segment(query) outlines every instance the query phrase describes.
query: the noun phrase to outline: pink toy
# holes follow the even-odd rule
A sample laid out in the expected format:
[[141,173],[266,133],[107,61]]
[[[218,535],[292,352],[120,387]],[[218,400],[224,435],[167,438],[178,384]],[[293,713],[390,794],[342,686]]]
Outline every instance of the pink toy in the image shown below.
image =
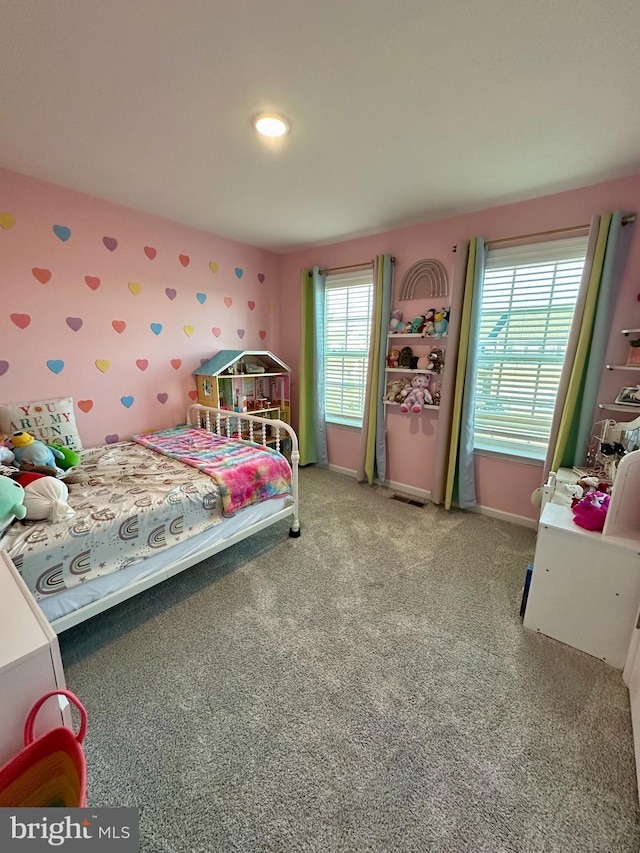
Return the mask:
[[402,412],[407,412],[410,410],[416,413],[420,412],[425,404],[433,404],[433,399],[428,389],[429,381],[429,375],[419,374],[411,379],[411,385],[406,394],[400,406]]
[[610,496],[600,491],[595,491],[586,495],[571,508],[574,515],[574,522],[583,528],[594,531],[600,531],[603,529],[610,500]]

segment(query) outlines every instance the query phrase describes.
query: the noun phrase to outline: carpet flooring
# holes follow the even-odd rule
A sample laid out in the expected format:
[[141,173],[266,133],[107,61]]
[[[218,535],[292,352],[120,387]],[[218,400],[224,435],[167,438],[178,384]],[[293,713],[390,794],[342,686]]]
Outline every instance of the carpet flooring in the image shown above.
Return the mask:
[[523,630],[518,614],[522,583],[536,543],[532,530],[472,513],[396,503],[385,488],[364,486],[340,474],[311,467],[300,471],[302,537],[290,540],[285,521],[61,635],[60,642],[68,685],[88,707],[88,801],[91,806],[136,806],[140,809],[141,850],[168,853],[281,853],[349,851],[379,853],[484,851],[499,853],[639,853],[640,825],[628,696],[619,671],[572,648]]

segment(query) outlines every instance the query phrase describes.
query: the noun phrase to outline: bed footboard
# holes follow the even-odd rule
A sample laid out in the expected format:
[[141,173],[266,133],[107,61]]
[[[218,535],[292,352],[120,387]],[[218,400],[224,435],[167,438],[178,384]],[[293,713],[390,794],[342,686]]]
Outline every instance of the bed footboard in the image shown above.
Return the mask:
[[291,496],[293,507],[293,519],[289,533],[290,537],[296,538],[300,536],[298,481],[299,450],[297,435],[292,427],[282,420],[262,417],[254,414],[233,412],[229,410],[209,407],[198,404],[192,404],[187,411],[187,422],[189,426],[204,429],[214,434],[240,441],[253,442],[284,454],[286,440],[290,443],[290,463],[292,472],[291,485]]

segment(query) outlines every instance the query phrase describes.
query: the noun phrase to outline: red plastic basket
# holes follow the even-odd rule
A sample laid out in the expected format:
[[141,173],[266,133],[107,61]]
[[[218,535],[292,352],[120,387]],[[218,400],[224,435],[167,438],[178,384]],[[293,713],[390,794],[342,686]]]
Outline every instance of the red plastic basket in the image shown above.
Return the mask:
[[[24,734],[24,749],[0,769],[0,807],[86,807],[86,762],[82,746],[86,731],[87,717],[85,708],[72,692],[65,690],[57,690],[45,694],[35,703],[26,720]],[[37,739],[34,739],[34,725],[38,711],[49,697],[63,695],[76,707],[80,715],[80,726],[77,735],[69,727],[61,726],[50,730]]]

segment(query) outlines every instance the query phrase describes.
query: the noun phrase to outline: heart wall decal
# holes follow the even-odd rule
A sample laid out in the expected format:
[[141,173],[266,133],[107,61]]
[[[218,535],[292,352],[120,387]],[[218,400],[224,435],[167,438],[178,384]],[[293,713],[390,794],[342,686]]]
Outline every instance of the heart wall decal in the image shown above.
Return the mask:
[[65,364],[63,360],[48,360],[46,363],[48,368],[55,374],[61,373],[64,368]]
[[147,359],[140,359],[136,360],[136,365],[141,371],[145,371],[148,367],[149,363]]
[[165,288],[165,293],[169,300],[172,300],[176,298],[177,292],[174,288]]
[[209,264],[210,271],[214,274],[218,272],[219,268],[218,262],[214,261],[210,261]]
[[155,335],[159,335],[162,331],[163,327],[161,323],[152,323],[151,322],[150,327],[152,331]]
[[245,330],[243,329],[237,329],[237,334],[240,339],[243,339],[245,335]]
[[134,282],[128,282],[128,288],[133,295],[136,296],[141,292],[142,288],[141,284]]
[[217,338],[218,337],[220,336],[222,332],[221,328],[217,327],[213,327],[212,330],[213,335]]
[[93,276],[85,276],[84,280],[88,287],[94,291],[100,287],[101,281],[99,277]]
[[99,359],[94,362],[96,366],[100,372],[105,373],[107,372],[110,366],[110,361],[105,359]]
[[108,250],[112,252],[117,248],[118,244],[117,239],[109,236],[103,236],[103,243]]
[[190,325],[186,325],[182,328],[187,336],[191,337],[195,331],[194,326]]
[[238,279],[240,279],[243,277],[244,271],[242,268],[236,267],[234,271],[235,274]]
[[71,230],[67,226],[57,225],[57,224],[53,226],[53,230],[55,234],[61,241],[65,242],[70,239],[71,234]]
[[200,304],[204,304],[206,302],[207,296],[205,293],[198,292],[196,295],[197,300]]
[[37,279],[40,283],[45,284],[50,280],[52,275],[51,271],[45,268],[33,268],[32,271],[33,276]]
[[184,254],[180,254],[179,256],[179,260],[183,267],[184,267],[188,266],[190,262],[190,258],[188,255]]
[[168,399],[168,394],[166,393],[158,393],[156,396],[158,401],[162,404],[166,403]]
[[233,302],[233,301],[232,297],[227,297],[224,297],[224,303],[226,306],[226,307],[230,308]]
[[263,340],[265,339],[267,334],[266,330],[260,330],[258,334],[262,341]]
[[249,309],[252,311],[254,310],[256,305],[255,301],[251,300],[249,300],[247,304],[248,304]]
[[93,408],[94,404],[93,400],[88,399],[86,400],[78,400],[78,408],[85,413],[88,413]]
[[134,401],[134,397],[130,396],[124,396],[120,398],[122,404],[125,408],[129,408],[133,405]]
[[117,434],[110,434],[105,436],[105,443],[110,444],[117,443],[119,440],[119,435]]
[[9,368],[9,362],[8,362],[4,360],[0,360],[0,376],[4,375],[7,372]]
[[67,317],[66,320],[67,325],[74,331],[77,332],[82,327],[83,323],[82,319],[77,317]]
[[20,329],[25,329],[31,322],[31,316],[27,314],[16,313],[12,313],[10,316],[11,321]]
[[197,399],[197,391],[195,390],[190,390],[188,393],[189,398],[194,401],[198,400]]
[[3,229],[8,230],[12,228],[15,223],[15,219],[13,215],[7,212],[0,212],[0,225]]
[[182,360],[178,358],[174,358],[176,359],[171,359],[171,365],[175,370],[179,370],[182,364]]
[[265,279],[265,275],[263,273],[259,273],[257,276],[257,278],[260,283],[264,283]]
[[146,246],[144,248],[144,252],[147,257],[152,260],[155,259],[156,255],[157,255],[157,251],[154,247]]
[[126,328],[126,322],[121,320],[113,320],[112,325],[113,329],[119,334],[122,334]]

